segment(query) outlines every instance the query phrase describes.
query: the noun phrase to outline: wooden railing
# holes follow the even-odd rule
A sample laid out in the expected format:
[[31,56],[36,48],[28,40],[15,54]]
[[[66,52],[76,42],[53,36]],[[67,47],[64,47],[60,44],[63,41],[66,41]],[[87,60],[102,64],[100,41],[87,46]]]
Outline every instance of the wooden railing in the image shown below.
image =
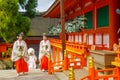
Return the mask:
[[[89,53],[89,51],[87,47],[87,45],[83,44],[74,43],[68,42],[66,42],[66,51],[65,49],[64,54],[62,53],[61,49],[62,51],[62,41],[57,39],[49,39],[51,43],[52,51],[51,58],[49,55],[49,62],[48,66],[49,64],[48,73],[51,74],[53,72],[58,71],[69,70],[67,69],[71,66],[74,68],[84,68],[82,67],[86,66],[86,57]],[[63,56],[63,55],[64,55],[64,59]]]
[[86,76],[79,80],[90,80],[90,76],[88,76],[90,75]]
[[[120,80],[120,68],[116,67],[117,68],[113,68],[101,70],[95,70],[94,66],[93,65],[93,60],[92,62],[90,58],[89,62],[90,61],[89,65],[91,66],[89,66],[88,75],[80,79],[81,80],[111,80],[109,79],[116,80]],[[107,73],[109,72],[111,74],[102,74],[104,73],[108,72]]]
[[[89,60],[89,64],[88,75],[80,79],[81,80],[120,80],[120,46],[118,46],[116,53],[117,53],[117,57],[116,57],[114,62],[111,63],[117,67],[113,68],[100,70],[95,70],[94,65],[94,60],[91,56]],[[101,75],[101,73],[111,73],[109,74],[105,74]]]
[[2,59],[7,58],[7,54],[8,48],[12,48],[12,44],[11,44],[3,43],[5,44],[0,44],[0,59]]

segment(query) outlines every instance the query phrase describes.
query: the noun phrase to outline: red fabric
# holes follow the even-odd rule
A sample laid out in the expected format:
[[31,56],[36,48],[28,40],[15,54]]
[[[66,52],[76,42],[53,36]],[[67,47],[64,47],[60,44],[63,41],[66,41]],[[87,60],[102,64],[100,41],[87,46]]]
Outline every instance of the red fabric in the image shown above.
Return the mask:
[[45,56],[43,56],[41,60],[41,64],[40,69],[42,70],[43,69],[48,70],[48,58]]
[[24,72],[28,72],[28,64],[23,60],[25,59],[21,58],[19,60],[15,62],[15,66],[17,73]]

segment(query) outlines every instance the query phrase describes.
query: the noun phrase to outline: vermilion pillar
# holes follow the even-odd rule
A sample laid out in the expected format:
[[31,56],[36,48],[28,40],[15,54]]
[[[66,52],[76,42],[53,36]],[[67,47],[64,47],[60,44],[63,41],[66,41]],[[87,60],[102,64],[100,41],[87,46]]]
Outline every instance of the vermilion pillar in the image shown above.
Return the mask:
[[[94,9],[93,18],[94,18],[93,20],[94,22],[93,21],[94,30],[98,29],[97,28],[97,12],[96,5],[94,5]],[[93,45],[97,44],[94,42],[96,41],[95,36],[96,36],[94,32],[93,35]],[[94,4],[95,4],[95,3],[94,2]]]
[[117,31],[120,25],[119,24],[119,16],[116,12],[116,10],[118,7],[120,2],[118,1],[120,0],[116,0],[112,1],[114,0],[109,0],[109,19],[110,33],[110,39],[109,37],[110,41],[110,48],[111,50],[114,43],[118,43],[118,36]]
[[66,48],[65,41],[66,43],[65,34],[65,20],[64,7],[64,0],[60,0],[60,9],[61,19],[62,31],[62,49],[63,59],[64,57],[64,51]]

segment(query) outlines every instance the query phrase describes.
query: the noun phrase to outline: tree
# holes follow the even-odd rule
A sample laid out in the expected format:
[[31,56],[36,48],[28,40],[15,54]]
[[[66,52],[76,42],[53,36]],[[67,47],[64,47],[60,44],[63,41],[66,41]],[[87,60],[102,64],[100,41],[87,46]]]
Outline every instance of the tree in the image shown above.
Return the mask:
[[31,18],[35,17],[36,13],[36,9],[35,9],[37,6],[37,0],[19,0],[19,3],[23,10],[24,8],[26,10],[25,15]]
[[18,35],[21,31],[24,32],[25,36],[27,36],[27,34],[30,29],[30,27],[31,23],[30,18],[26,17],[27,16],[22,16],[20,13],[17,17],[17,21],[16,25],[18,30],[17,33]]
[[13,39],[15,39],[18,33],[22,32],[20,31],[24,32],[24,33],[26,36],[30,28],[30,23],[31,23],[29,18],[21,15],[18,11],[19,6],[18,4],[18,0],[10,0],[12,1],[6,0],[0,0],[0,35],[3,39],[4,41],[8,43],[9,42],[13,41]]
[[16,20],[18,13],[18,6],[19,8],[18,4],[18,0],[10,0],[12,1],[6,0],[0,0],[0,35],[4,40],[6,42],[11,42],[9,41],[13,40],[13,36],[15,36],[17,32],[16,29],[16,25],[15,25],[17,20]]

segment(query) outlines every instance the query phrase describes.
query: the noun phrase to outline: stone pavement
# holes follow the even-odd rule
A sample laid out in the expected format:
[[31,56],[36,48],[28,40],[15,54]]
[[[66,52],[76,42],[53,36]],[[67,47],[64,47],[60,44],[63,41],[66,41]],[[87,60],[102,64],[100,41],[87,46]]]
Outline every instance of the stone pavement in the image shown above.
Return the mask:
[[[76,69],[74,70],[75,76],[75,80],[79,80],[85,76],[89,75],[88,74],[88,69],[89,68],[85,67],[82,69]],[[62,72],[64,73],[60,72],[62,73],[58,72],[55,73],[58,79],[59,80],[70,80],[68,79],[69,75],[69,71],[68,70],[66,71]],[[108,80],[115,80],[113,78],[109,78]],[[99,73],[99,75],[105,75],[103,73]],[[102,80],[104,79],[100,79],[98,80]]]
[[[75,80],[80,80],[80,78],[82,78],[88,74],[87,68],[82,68],[84,69],[76,69],[74,70],[75,76]],[[64,74],[67,76],[69,76],[69,71],[64,71]]]
[[[82,78],[88,74],[87,68],[82,68],[84,69],[76,69],[74,70],[75,76],[75,80],[80,80],[80,78]],[[69,70],[62,72],[56,72],[54,73],[58,79],[59,80],[68,80],[69,76]]]
[[[16,71],[14,70],[0,70],[0,80],[68,80],[69,75],[69,71],[68,70],[63,72],[56,72],[51,75],[47,75],[49,74],[47,72],[43,72],[38,69],[32,69],[34,70],[30,70],[28,74],[29,75],[24,75],[18,76],[16,75]],[[75,76],[75,80],[79,80],[88,74],[88,70],[86,66],[85,68],[81,69],[76,69],[74,70]],[[111,77],[109,80],[113,80]]]
[[[29,75],[22,75],[17,77],[16,75],[16,71],[14,70],[0,70],[0,80],[68,80],[69,71],[60,72],[56,72],[51,75],[47,75],[49,74],[47,72],[43,72],[38,69],[32,69],[34,70],[30,70],[28,74]],[[78,80],[82,77],[86,75],[87,75],[87,70],[85,69],[76,69],[75,71],[74,69],[75,75],[75,80]]]
[[48,73],[47,72],[43,72],[38,69],[33,69],[35,70],[30,70],[28,74],[29,75],[26,75],[16,76],[16,71],[14,70],[0,70],[0,80],[58,80],[58,79],[54,74],[52,75],[48,75]]
[[68,76],[67,76],[62,72],[56,72],[54,73],[58,80],[68,80]]

